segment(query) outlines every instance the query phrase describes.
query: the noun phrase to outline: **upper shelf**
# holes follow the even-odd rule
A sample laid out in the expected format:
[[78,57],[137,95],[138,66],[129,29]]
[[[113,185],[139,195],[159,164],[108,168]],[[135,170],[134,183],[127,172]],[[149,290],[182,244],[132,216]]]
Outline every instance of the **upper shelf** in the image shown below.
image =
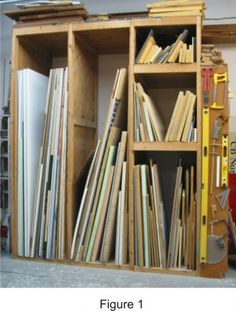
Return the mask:
[[197,71],[197,63],[185,64],[173,63],[175,64],[143,64],[139,65],[139,64],[134,65],[134,73],[137,74],[142,74],[165,73],[196,73]]

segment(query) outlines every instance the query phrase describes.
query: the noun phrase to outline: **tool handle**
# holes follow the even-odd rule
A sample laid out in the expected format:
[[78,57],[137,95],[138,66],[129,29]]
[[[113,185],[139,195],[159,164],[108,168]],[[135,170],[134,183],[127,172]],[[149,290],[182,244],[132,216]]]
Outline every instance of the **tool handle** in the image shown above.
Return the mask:
[[215,73],[214,76],[214,84],[220,83],[222,82],[226,82],[228,80],[228,76],[226,71],[225,73],[219,74],[220,73]]

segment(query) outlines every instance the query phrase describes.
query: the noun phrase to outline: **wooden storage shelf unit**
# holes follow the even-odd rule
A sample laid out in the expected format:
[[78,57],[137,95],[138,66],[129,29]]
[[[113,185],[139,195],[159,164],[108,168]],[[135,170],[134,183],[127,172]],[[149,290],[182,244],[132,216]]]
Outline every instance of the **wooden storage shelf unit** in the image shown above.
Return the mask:
[[26,28],[14,29],[12,40],[12,57],[11,80],[11,105],[10,109],[11,113],[10,124],[11,128],[10,132],[11,160],[11,200],[12,212],[11,221],[12,243],[12,252],[14,256],[17,256],[17,198],[17,191],[18,187],[17,172],[18,172],[17,163],[18,152],[17,147],[18,135],[17,131],[18,127],[17,92],[16,88],[17,82],[17,71],[22,69],[29,68],[47,76],[48,76],[51,68],[64,67],[68,65],[67,53],[68,47],[68,31],[69,27],[65,25],[58,26],[60,27],[47,26],[31,28],[30,27]]
[[[17,96],[15,87],[17,78],[17,70],[25,68],[30,68],[48,76],[51,68],[68,66],[69,72],[68,132],[67,153],[67,164],[66,173],[67,177],[66,196],[66,242],[67,258],[70,258],[71,246],[75,224],[79,206],[78,197],[83,191],[83,189],[78,189],[77,182],[84,164],[88,156],[95,147],[97,142],[98,134],[98,116],[99,104],[98,100],[99,86],[99,57],[102,55],[113,55],[118,56],[122,55],[122,60],[127,57],[126,67],[128,63],[129,39],[129,21],[115,23],[90,23],[65,25],[25,27],[14,29],[13,34],[11,106],[12,113],[11,118],[11,144],[13,148],[11,160],[12,169],[11,182],[11,186],[14,191],[12,194],[13,215],[12,220],[12,250],[13,256],[17,257],[17,107]],[[102,265],[105,268],[129,269],[129,264],[119,268],[110,262]],[[111,73],[113,81],[114,80],[117,67]],[[91,263],[91,266],[100,266],[101,263]],[[84,266],[89,266],[85,263],[80,264]],[[106,101],[108,106],[110,97]]]
[[[199,228],[199,221],[201,205],[200,206],[201,198],[200,194],[201,190],[201,98],[200,56],[201,35],[201,19],[198,17],[193,18],[176,18],[174,25],[172,19],[163,19],[163,21],[158,19],[150,19],[143,22],[136,19],[131,27],[130,42],[129,87],[129,111],[128,115],[129,147],[128,153],[129,161],[129,177],[130,239],[130,255],[131,267],[138,271],[144,271],[196,275],[200,275],[199,256],[199,229],[196,234],[197,238],[196,249],[196,270],[169,269],[149,268],[135,266],[134,255],[135,240],[134,237],[134,202],[133,193],[134,189],[133,178],[133,167],[137,164],[145,164],[150,159],[157,157],[160,169],[162,164],[171,163],[172,169],[168,167],[164,168],[173,178],[178,161],[179,156],[190,161],[190,165],[195,165],[197,174],[196,179],[196,190],[198,194],[197,211],[197,227]],[[141,82],[145,90],[152,98],[163,118],[164,124],[167,128],[174,108],[173,104],[180,90],[189,90],[193,92],[197,95],[197,107],[196,111],[197,127],[197,134],[198,138],[197,143],[167,142],[134,142],[134,101],[133,82]],[[173,42],[178,35],[185,29],[189,29],[189,34],[196,37],[196,62],[192,64],[135,64],[135,59],[144,41],[151,29],[154,31],[156,41],[158,46],[165,46]],[[167,206],[170,207],[172,203],[167,194],[164,194]],[[168,187],[167,179],[161,180],[162,187]],[[162,171],[160,174],[165,175]]]
[[[129,38],[129,22],[112,24],[114,23],[104,23],[103,27],[94,27],[94,23],[80,25],[73,24],[69,36],[69,92],[70,96],[69,109],[68,148],[68,164],[67,168],[68,180],[67,186],[68,234],[67,244],[70,251],[71,247],[73,234],[79,206],[78,201],[78,194],[84,189],[77,189],[77,180],[80,175],[81,171],[86,159],[91,151],[95,148],[98,136],[98,128],[99,104],[98,100],[99,68],[99,55],[127,55],[127,64],[128,62]],[[111,262],[108,266],[116,268]],[[71,255],[69,251],[68,257]],[[115,78],[115,71],[113,75]],[[95,264],[100,265],[100,263]]]
[[[12,254],[17,257],[17,100],[16,87],[17,69],[30,68],[48,76],[50,68],[68,66],[69,70],[68,140],[66,174],[67,178],[66,205],[66,235],[67,257],[70,258],[71,245],[75,223],[79,206],[77,200],[78,192],[83,190],[76,188],[77,181],[85,160],[95,146],[98,138],[99,82],[99,56],[104,55],[126,55],[128,66],[128,130],[129,220],[129,264],[118,268],[112,263],[104,264],[96,263],[86,264],[65,260],[65,263],[78,264],[85,266],[136,270],[142,271],[189,275],[200,275],[199,255],[201,184],[201,82],[200,61],[201,30],[201,17],[164,18],[148,18],[114,21],[74,23],[63,25],[55,25],[14,28],[13,35],[11,97],[11,149],[12,227]],[[165,160],[166,156],[171,160],[172,174],[176,166],[179,155],[183,156],[186,161],[196,166],[197,175],[196,180],[196,188],[198,200],[197,209],[197,220],[196,271],[150,268],[138,267],[134,265],[134,228],[133,175],[133,166],[141,160],[150,158],[153,154]],[[179,90],[190,90],[197,94],[197,143],[168,142],[140,143],[135,142],[133,133],[134,119],[134,100],[133,87],[134,81],[142,82],[145,90],[155,97],[160,107],[162,102],[159,96],[163,98],[165,91],[169,94],[164,104],[167,108],[164,122],[168,124],[173,110],[176,97]],[[157,40],[160,40],[160,44],[173,43],[180,32],[187,27],[190,31],[190,35],[196,36],[196,63],[190,64],[171,64],[135,65],[135,59],[138,51],[150,29],[154,29]],[[114,70],[113,80],[116,75]]]

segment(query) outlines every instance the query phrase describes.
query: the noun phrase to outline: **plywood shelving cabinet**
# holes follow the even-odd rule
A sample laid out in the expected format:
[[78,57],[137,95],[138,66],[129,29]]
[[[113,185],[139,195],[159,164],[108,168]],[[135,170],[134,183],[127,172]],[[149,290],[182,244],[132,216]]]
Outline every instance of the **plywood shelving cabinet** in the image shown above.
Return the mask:
[[[17,69],[30,68],[48,76],[50,69],[67,65],[69,69],[68,142],[67,149],[67,163],[66,174],[67,178],[66,191],[66,246],[68,258],[65,262],[69,261],[71,247],[74,228],[78,210],[76,181],[81,171],[84,161],[95,146],[98,138],[99,110],[99,56],[104,55],[115,55],[119,61],[119,55],[125,55],[128,66],[128,120],[127,124],[128,134],[128,175],[129,233],[128,237],[129,249],[129,260],[128,265],[117,267],[112,264],[98,264],[92,263],[83,265],[100,266],[113,268],[181,274],[200,275],[199,244],[199,227],[201,203],[201,80],[200,57],[201,34],[201,17],[192,17],[153,19],[149,18],[95,22],[75,23],[60,25],[48,25],[28,27],[17,27],[13,30],[12,53],[11,110],[11,157],[12,247],[13,256],[17,257],[17,103],[16,85]],[[179,157],[188,164],[195,165],[197,174],[196,179],[197,204],[196,245],[196,270],[147,268],[135,266],[134,241],[134,225],[133,166],[152,157],[156,158],[162,168],[161,174],[166,174],[168,180],[175,172]],[[134,142],[134,102],[133,85],[135,81],[142,82],[148,92],[152,94],[154,98],[158,96],[157,102],[167,125],[171,117],[178,90],[193,90],[197,97],[197,142],[184,143],[180,142]],[[191,64],[149,64],[141,65],[135,64],[135,57],[150,29],[154,30],[156,37],[160,40],[160,44],[173,41],[184,28],[189,29],[190,34],[196,36],[196,62]],[[171,205],[167,181],[165,199],[167,205]]]

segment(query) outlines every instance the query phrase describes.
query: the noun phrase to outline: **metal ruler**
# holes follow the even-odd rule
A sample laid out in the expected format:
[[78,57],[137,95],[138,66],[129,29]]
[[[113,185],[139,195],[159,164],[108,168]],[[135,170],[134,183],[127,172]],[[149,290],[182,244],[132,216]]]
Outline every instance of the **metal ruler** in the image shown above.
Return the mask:
[[222,150],[221,167],[221,187],[224,188],[228,187],[228,156],[229,140],[228,135],[224,134],[223,136],[222,134]]
[[200,241],[200,263],[202,264],[206,264],[207,260],[206,261],[207,253],[207,235],[208,207],[208,203],[209,181],[209,108],[203,108],[203,114],[202,119],[203,123],[202,128],[203,133],[202,136],[202,182],[201,205],[201,218]]

